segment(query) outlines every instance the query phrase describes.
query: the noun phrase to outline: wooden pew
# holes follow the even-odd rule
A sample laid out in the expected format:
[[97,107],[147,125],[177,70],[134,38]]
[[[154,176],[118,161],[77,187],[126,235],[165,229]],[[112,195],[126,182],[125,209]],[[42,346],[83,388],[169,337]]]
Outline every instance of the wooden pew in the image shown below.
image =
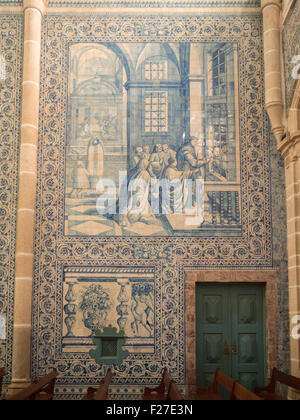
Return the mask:
[[3,379],[5,375],[6,375],[5,370],[6,369],[2,368],[0,370],[0,398],[2,394],[2,389]]
[[250,391],[243,386],[237,382],[234,385],[233,391],[231,399],[234,400],[246,401],[257,400],[263,400],[259,396]]
[[58,371],[56,369],[44,377],[32,383],[30,386],[11,397],[7,399],[11,401],[22,400],[52,400],[53,398],[56,379],[58,375]]
[[184,399],[180,391],[174,381],[172,380],[169,387],[168,392],[166,399],[168,401],[177,401],[184,400]]
[[[182,395],[177,386],[168,372],[166,367],[163,372],[161,383],[158,387],[152,388],[146,387],[142,399],[145,400],[170,400],[168,401],[177,400],[182,400],[184,399]],[[167,389],[167,395],[165,392]]]
[[275,368],[273,368],[271,380],[267,387],[256,387],[254,391],[260,397],[265,400],[284,400],[284,398],[277,392],[276,385],[280,383],[285,385],[296,390],[300,391],[300,378],[295,377],[284,373]]
[[104,379],[102,379],[100,385],[98,389],[96,388],[89,387],[87,391],[87,395],[82,399],[84,400],[107,400],[108,398],[108,391],[109,387],[112,377],[112,372],[110,368],[109,368]]
[[196,396],[196,400],[223,400],[222,396],[218,392],[218,388],[219,384],[223,388],[228,391],[230,395],[230,399],[233,399],[233,393],[234,387],[237,381],[229,377],[222,372],[218,368],[216,370],[213,382],[210,386],[205,388],[197,387]]

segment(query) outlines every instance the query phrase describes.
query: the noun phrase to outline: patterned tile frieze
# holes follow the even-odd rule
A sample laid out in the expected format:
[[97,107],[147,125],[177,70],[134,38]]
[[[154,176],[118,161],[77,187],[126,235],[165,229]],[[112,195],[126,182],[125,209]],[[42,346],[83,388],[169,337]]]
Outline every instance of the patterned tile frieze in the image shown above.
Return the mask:
[[[117,369],[114,385],[157,383],[163,365],[168,366],[178,383],[185,384],[184,268],[253,268],[272,267],[271,207],[270,202],[269,129],[264,110],[264,100],[262,54],[262,32],[261,17],[257,15],[182,17],[141,17],[63,16],[49,15],[44,20],[43,37],[40,124],[40,141],[38,167],[37,216],[36,221],[32,361],[32,375],[37,378],[53,366],[57,366],[61,374],[59,384],[91,385],[103,372],[88,356],[87,352],[74,351],[76,346],[88,345],[86,339],[78,340],[79,332],[95,321],[92,315],[77,315],[85,305],[82,300],[101,295],[103,320],[108,307],[113,307],[116,320],[123,322],[116,301],[128,304],[124,295],[130,296],[133,314],[143,303],[144,322],[133,317],[130,324],[133,336],[141,327],[147,339],[151,339],[151,326],[162,324],[152,342],[142,342],[146,347],[154,346],[154,352],[141,355],[134,352]],[[148,43],[233,43],[238,50],[239,88],[241,207],[241,233],[234,237],[190,236],[136,237],[75,235],[70,237],[65,233],[66,143],[68,124],[68,59],[71,46],[77,43],[99,44],[104,43]],[[145,279],[143,284],[137,284],[137,276]],[[76,314],[71,312],[76,305]],[[153,289],[157,295],[153,298]]]
[[13,318],[14,287],[16,228],[16,213],[17,191],[18,165],[20,130],[20,114],[21,80],[22,73],[21,66],[23,27],[22,17],[10,15],[0,15],[0,46],[1,66],[0,91],[0,204],[0,315],[5,318],[6,328],[5,339],[0,339],[0,366],[5,366],[8,374],[5,381],[9,381],[11,370]]
[[99,1],[95,0],[68,0],[60,1],[52,0],[48,2],[48,7],[84,7],[88,8],[93,7],[106,7],[110,8],[117,7],[140,8],[180,8],[187,7],[185,8],[206,7],[259,7],[261,2],[254,0],[210,0],[183,0],[179,1],[169,0],[154,0],[144,1],[130,0],[132,1],[124,0],[120,0],[116,1],[108,0]]
[[23,5],[23,1],[21,0],[10,1],[8,0],[1,0],[0,3],[0,7],[3,6],[21,6]]

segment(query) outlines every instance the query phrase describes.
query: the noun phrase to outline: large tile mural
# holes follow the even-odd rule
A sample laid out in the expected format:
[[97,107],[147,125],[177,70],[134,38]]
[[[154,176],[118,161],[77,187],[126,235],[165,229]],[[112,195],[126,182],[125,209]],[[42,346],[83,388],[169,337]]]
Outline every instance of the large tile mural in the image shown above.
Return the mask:
[[[78,43],[70,46],[68,69],[68,122],[66,160],[65,210],[65,235],[128,236],[219,235],[222,231],[228,235],[241,234],[240,200],[239,127],[238,100],[238,68],[237,43],[146,43]],[[158,188],[166,182],[174,185],[175,192],[167,191],[169,204],[159,195]],[[205,185],[201,198],[197,196],[195,181],[203,181]],[[190,204],[186,193],[190,182]],[[145,183],[139,190],[139,182]],[[155,206],[155,194],[158,202]]]
[[20,121],[21,75],[22,75],[21,62],[23,31],[23,22],[20,16],[0,14],[0,367],[5,366],[7,374],[5,381],[9,381],[11,375],[12,357],[14,286],[15,264],[16,205],[17,201],[18,155],[19,155]]
[[[106,370],[89,357],[94,328],[111,325],[125,330],[128,358],[114,368],[112,396],[136,398],[146,384],[157,383],[165,365],[180,385],[185,384],[185,306],[184,273],[186,269],[273,268],[270,180],[269,130],[264,108],[262,28],[261,14],[184,16],[158,15],[141,16],[49,14],[45,17],[43,35],[39,163],[36,228],[32,355],[32,376],[41,376],[54,365],[60,372],[58,396],[74,398],[84,393],[84,387],[97,381]],[[170,192],[170,212],[129,213],[134,200],[149,211],[149,179],[161,180],[167,177],[180,179],[179,190],[188,178],[200,186],[203,212],[192,214],[197,192],[193,186],[190,194],[191,214],[182,214],[176,211],[176,185]],[[146,187],[135,194],[126,186],[142,178]],[[119,210],[121,199],[127,198],[125,217]],[[112,195],[107,179],[113,182],[115,189]],[[127,172],[128,180],[119,177],[120,172]],[[100,213],[112,205],[113,212]],[[158,210],[164,207],[159,199]]]

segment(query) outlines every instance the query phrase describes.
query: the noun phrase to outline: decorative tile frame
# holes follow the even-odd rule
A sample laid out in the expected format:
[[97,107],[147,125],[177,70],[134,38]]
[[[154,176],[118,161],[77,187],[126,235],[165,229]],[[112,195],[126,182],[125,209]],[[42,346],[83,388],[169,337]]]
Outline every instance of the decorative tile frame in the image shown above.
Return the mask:
[[104,7],[114,8],[118,7],[135,8],[185,8],[214,7],[260,7],[260,2],[256,0],[222,0],[224,1],[217,0],[213,1],[209,0],[183,0],[179,1],[169,0],[150,0],[146,1],[130,0],[120,0],[116,1],[106,0],[99,1],[95,0],[65,0],[63,1],[53,0],[48,1],[48,7],[82,7],[86,8],[97,7],[97,8]]
[[3,7],[12,6],[12,7],[15,6],[22,6],[23,4],[23,0],[13,0],[15,1],[11,0],[12,1],[8,0],[0,0],[0,7],[3,6]]
[[[60,344],[60,338],[55,325],[63,320],[57,303],[61,297],[64,265],[95,269],[124,270],[155,267],[155,275],[161,279],[162,307],[165,315],[162,321],[162,344],[160,360],[136,360],[130,357],[124,368],[127,373],[140,365],[142,376],[127,380],[125,374],[115,378],[115,385],[124,385],[133,379],[138,386],[158,382],[163,367],[167,365],[178,384],[184,384],[186,377],[185,354],[185,332],[184,269],[247,269],[272,268],[272,254],[269,149],[269,131],[264,109],[262,34],[261,15],[242,15],[238,14],[230,16],[209,15],[197,16],[111,16],[47,15],[44,22],[41,79],[40,138],[38,166],[37,215],[36,219],[32,359],[32,378],[42,375],[54,365],[61,371],[59,384],[89,385],[96,382],[100,372],[89,358],[80,359],[75,355],[63,361],[56,359],[56,349]],[[234,42],[238,44],[240,79],[241,175],[243,189],[242,212],[243,236],[234,238],[174,237],[64,237],[63,232],[65,137],[67,122],[67,62],[68,44],[76,42]]]
[[185,316],[186,322],[186,382],[189,386],[188,392],[191,396],[195,390],[196,380],[196,285],[198,283],[206,284],[211,283],[260,283],[265,284],[266,320],[266,338],[267,372],[269,377],[273,367],[278,367],[278,361],[279,357],[278,350],[278,314],[277,273],[275,270],[242,271],[238,270],[210,271],[204,270],[202,271],[185,271],[186,291],[185,297],[186,301],[186,312]]
[[0,53],[6,61],[6,80],[0,80],[0,183],[1,187],[0,194],[0,314],[6,318],[6,329],[7,333],[6,340],[0,340],[0,366],[5,366],[7,374],[4,381],[8,383],[11,377],[12,362],[13,329],[14,315],[13,317],[14,295],[15,257],[16,235],[17,198],[18,184],[18,162],[20,135],[21,82],[22,72],[23,19],[20,15],[0,15]]

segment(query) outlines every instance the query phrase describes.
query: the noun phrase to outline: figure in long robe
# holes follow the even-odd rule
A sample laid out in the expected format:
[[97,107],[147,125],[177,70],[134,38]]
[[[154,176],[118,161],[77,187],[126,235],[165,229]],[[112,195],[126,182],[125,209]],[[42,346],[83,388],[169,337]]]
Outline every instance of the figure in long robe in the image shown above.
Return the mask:
[[135,169],[131,172],[131,176],[129,180],[128,191],[128,196],[127,209],[126,214],[122,215],[122,226],[139,222],[150,224],[155,219],[152,213],[151,208],[149,201],[149,197],[151,182],[151,177],[147,169],[148,167],[148,161],[145,159],[141,159],[141,160]]
[[104,166],[104,158],[103,143],[100,138],[92,138],[88,144],[88,171],[90,179],[91,187],[92,189],[96,189],[98,183],[103,176]]

